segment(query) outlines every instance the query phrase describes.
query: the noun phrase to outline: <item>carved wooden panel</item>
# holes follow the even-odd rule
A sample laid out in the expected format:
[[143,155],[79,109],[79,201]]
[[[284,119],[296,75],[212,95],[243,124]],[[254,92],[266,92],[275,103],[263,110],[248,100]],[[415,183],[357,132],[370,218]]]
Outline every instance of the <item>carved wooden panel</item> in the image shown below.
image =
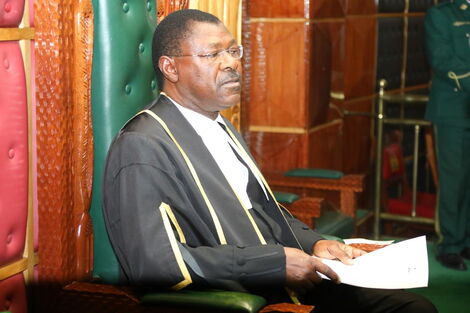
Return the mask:
[[[88,215],[88,205],[90,200],[91,186],[92,139],[91,134],[89,96],[89,79],[91,56],[92,25],[91,4],[89,0],[76,1],[68,0],[39,0],[35,2],[36,22],[36,36],[37,134],[37,176],[39,223],[40,260],[39,267],[39,279],[43,281],[64,283],[87,274],[91,266],[91,257],[89,248],[91,227]],[[84,240],[79,242],[77,236]]]

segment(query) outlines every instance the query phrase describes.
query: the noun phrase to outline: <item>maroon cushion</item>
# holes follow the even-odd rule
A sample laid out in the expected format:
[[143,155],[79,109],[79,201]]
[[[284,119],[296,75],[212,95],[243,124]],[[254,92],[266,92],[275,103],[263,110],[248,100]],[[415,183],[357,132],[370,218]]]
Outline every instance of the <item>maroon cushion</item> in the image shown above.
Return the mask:
[[[435,213],[436,201],[436,195],[428,193],[417,193],[417,199],[416,212],[417,216],[421,217],[434,218]],[[388,207],[388,212],[390,213],[406,215],[411,215],[412,201],[410,194],[398,199],[389,199],[387,203]]]
[[17,27],[20,23],[22,19],[25,4],[25,0],[0,0],[0,27]]
[[25,76],[22,56],[18,42],[12,41],[0,42],[0,165],[0,266],[20,259],[24,250],[28,201],[28,126]]
[[27,313],[27,305],[25,285],[23,275],[20,273],[1,281],[0,282],[0,311],[8,311],[14,313]]

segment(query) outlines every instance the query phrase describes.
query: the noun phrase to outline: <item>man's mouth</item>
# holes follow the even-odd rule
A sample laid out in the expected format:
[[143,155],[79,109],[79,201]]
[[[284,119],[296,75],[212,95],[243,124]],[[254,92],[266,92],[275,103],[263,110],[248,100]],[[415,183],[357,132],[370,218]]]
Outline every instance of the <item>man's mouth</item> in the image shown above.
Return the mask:
[[240,79],[238,78],[232,78],[234,79],[230,79],[225,81],[220,85],[230,87],[240,86]]

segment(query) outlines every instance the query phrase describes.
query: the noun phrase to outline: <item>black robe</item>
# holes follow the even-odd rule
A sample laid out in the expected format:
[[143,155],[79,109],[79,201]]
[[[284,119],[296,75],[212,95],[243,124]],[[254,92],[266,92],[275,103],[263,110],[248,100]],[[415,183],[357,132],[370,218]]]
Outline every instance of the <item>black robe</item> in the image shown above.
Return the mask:
[[[296,247],[310,254],[312,245],[322,238],[315,232],[270,201],[270,206],[257,206],[249,211],[266,242],[262,244],[253,226],[222,172],[199,136],[171,101],[163,95],[148,108],[166,123],[168,131],[150,114],[142,113],[130,120],[118,134],[111,145],[106,164],[104,182],[104,216],[109,236],[124,275],[123,279],[132,284],[178,289],[191,285],[236,290],[256,290],[265,286],[282,289],[285,282],[285,259],[284,246]],[[212,215],[181,151],[187,154],[213,210]],[[226,123],[247,152],[247,146],[232,124]],[[219,231],[215,225],[214,213],[219,221]],[[222,234],[226,242],[220,242]]]

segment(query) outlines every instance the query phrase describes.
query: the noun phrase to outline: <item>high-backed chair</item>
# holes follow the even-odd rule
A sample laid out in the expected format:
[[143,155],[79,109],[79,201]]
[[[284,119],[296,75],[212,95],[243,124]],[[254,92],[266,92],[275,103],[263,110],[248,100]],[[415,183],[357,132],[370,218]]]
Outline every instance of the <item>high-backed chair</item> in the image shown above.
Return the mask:
[[[93,221],[94,239],[94,258],[93,281],[72,283],[64,287],[56,307],[57,312],[152,312],[257,312],[266,305],[266,299],[252,294],[226,291],[193,291],[163,292],[142,294],[127,286],[119,286],[119,266],[106,231],[102,214],[102,179],[105,160],[110,143],[119,130],[126,121],[157,97],[158,89],[151,59],[151,46],[153,31],[156,25],[156,1],[129,0],[124,2],[95,0],[94,5],[94,49],[92,79],[92,106],[94,141],[94,170],[92,204],[91,212]],[[298,306],[298,310],[294,310],[288,304],[286,308],[279,310],[285,312],[309,312],[310,306]],[[275,310],[267,307],[264,312]]]
[[157,84],[151,60],[151,45],[153,31],[156,25],[155,3],[151,1],[94,1],[94,47],[92,79],[92,108],[94,139],[94,170],[91,215],[93,220],[94,238],[94,266],[93,275],[109,282],[117,282],[119,277],[118,264],[109,242],[104,224],[101,208],[102,204],[101,194],[103,169],[108,148],[112,140],[124,123],[157,96]]

